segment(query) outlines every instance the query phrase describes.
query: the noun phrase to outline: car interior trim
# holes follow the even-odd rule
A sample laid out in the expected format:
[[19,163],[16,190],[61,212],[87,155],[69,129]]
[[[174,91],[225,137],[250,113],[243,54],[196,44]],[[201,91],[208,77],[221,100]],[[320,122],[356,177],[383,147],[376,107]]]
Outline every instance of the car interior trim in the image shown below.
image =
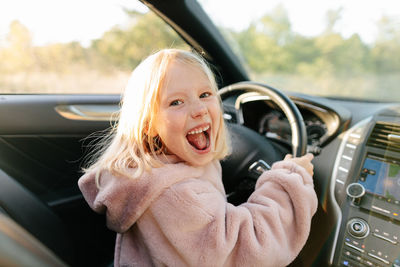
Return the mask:
[[235,102],[235,107],[238,111],[240,109],[242,104],[255,101],[267,101],[272,99],[269,96],[265,95],[261,95],[260,93],[256,92],[246,92],[248,93],[244,93],[237,97],[236,101]]
[[[343,138],[338,151],[334,165],[331,179],[330,190],[330,198],[331,198],[335,215],[338,218],[336,222],[335,232],[329,259],[329,264],[333,264],[336,247],[341,226],[342,220],[342,213],[339,205],[336,199],[335,192],[336,184],[339,183],[344,187],[345,181],[338,179],[338,172],[340,167],[340,164],[343,154],[345,148],[348,144],[347,142],[350,136],[357,130],[364,127],[372,120],[372,116],[357,123],[344,134]],[[352,145],[354,151],[357,147],[356,145]]]
[[[71,247],[71,241],[68,237],[69,233],[66,227],[60,218],[31,192],[6,173],[0,169],[0,207],[5,211],[8,216],[26,230],[31,233],[46,246],[50,249],[66,262],[72,262],[74,257],[73,251]],[[58,242],[58,240],[65,240],[62,242]],[[0,231],[5,231],[4,229],[0,229]],[[9,225],[8,220],[6,225]]]
[[319,111],[320,112],[329,114],[329,111],[321,107],[314,105],[313,104],[294,99],[293,100],[296,104],[307,108],[315,111]]
[[27,231],[21,227],[14,221],[4,214],[0,212],[0,266],[43,266],[63,267],[67,265],[60,260],[55,254],[48,249]]
[[76,120],[103,121],[116,120],[117,115],[119,111],[119,105],[107,105],[109,104],[99,105],[88,104],[86,105],[59,105],[54,108],[61,116],[70,120]]

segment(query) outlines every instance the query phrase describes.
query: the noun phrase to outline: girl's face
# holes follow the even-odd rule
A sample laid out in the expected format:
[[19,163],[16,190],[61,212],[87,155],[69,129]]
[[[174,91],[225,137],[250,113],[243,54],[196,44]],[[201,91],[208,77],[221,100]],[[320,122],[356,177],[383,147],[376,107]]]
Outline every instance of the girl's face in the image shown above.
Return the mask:
[[216,136],[219,130],[221,111],[218,97],[212,88],[206,75],[198,69],[192,66],[176,61],[171,63],[168,69],[168,73],[165,85],[160,92],[160,107],[155,119],[155,130],[165,145],[168,153],[174,154],[184,161],[194,166],[199,166],[204,165],[213,160],[215,147]]

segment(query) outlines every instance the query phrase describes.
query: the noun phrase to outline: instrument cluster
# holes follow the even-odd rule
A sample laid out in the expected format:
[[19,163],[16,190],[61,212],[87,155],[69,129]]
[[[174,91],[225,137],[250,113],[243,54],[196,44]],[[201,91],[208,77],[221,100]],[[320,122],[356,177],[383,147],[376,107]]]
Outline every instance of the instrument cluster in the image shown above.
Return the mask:
[[[284,113],[273,103],[267,100],[260,100],[256,101],[251,101],[241,104],[244,125],[267,137],[290,145],[291,141],[291,130],[289,122]],[[317,146],[323,145],[337,130],[339,124],[339,120],[336,113],[322,107],[311,104],[298,101],[294,101],[302,114],[306,128],[308,141],[308,145]]]

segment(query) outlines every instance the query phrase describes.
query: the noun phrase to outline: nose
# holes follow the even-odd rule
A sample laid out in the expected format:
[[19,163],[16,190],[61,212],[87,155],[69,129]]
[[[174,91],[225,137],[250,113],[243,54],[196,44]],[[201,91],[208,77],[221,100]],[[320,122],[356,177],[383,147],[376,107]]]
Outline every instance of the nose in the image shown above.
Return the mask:
[[206,105],[200,100],[193,102],[192,104],[191,115],[193,118],[197,118],[202,117],[208,113],[208,111]]

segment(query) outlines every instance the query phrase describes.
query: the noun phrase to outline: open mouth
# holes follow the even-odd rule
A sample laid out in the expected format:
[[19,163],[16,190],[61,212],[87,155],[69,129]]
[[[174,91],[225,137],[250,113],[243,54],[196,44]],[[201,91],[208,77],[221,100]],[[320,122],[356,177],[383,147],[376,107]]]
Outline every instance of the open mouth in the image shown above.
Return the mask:
[[203,150],[201,151],[208,149],[210,145],[210,125],[206,125],[208,126],[199,127],[192,130],[187,133],[186,137],[190,145],[197,150]]

